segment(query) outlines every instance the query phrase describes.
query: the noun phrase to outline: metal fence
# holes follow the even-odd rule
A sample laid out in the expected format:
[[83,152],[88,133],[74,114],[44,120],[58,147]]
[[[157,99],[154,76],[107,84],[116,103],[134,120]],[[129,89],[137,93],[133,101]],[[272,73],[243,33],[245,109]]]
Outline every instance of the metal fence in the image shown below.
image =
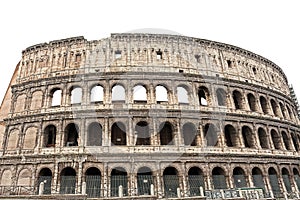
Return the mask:
[[40,185],[43,181],[44,185],[44,189],[43,194],[51,194],[51,190],[52,176],[40,176],[38,179],[37,185],[37,189],[36,193],[38,194],[39,193]]
[[114,197],[120,196],[119,195],[119,187],[122,186],[123,190],[123,195],[126,196],[128,195],[128,184],[127,175],[112,175],[111,178],[111,196]]
[[61,176],[60,189],[60,194],[75,194],[76,184],[76,176]]
[[190,175],[188,176],[189,190],[189,195],[192,196],[200,196],[200,187],[202,187],[205,191],[204,177],[201,175]]
[[138,175],[137,178],[138,191],[138,195],[150,195],[151,193],[151,184],[153,184],[153,176],[151,175]]
[[92,198],[102,197],[101,196],[101,176],[99,175],[87,175],[86,178],[86,191],[87,197]]
[[176,175],[165,175],[163,176],[164,186],[165,196],[168,197],[177,197],[177,188],[179,188],[179,177]]

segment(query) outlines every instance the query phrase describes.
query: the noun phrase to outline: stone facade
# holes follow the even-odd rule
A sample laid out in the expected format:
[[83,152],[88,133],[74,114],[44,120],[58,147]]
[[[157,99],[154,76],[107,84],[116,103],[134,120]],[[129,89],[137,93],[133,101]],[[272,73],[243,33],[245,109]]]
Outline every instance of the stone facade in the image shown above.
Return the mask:
[[46,195],[85,194],[89,197],[108,198],[121,195],[135,197],[149,195],[159,198],[179,196],[183,198],[206,195],[209,199],[220,190],[244,188],[261,188],[265,197],[298,196],[300,187],[299,166],[300,146],[300,131],[296,105],[291,97],[287,79],[281,68],[269,60],[249,51],[230,45],[212,41],[182,36],[158,34],[125,33],[111,35],[111,37],[95,41],[88,41],[82,37],[78,37],[54,41],[29,47],[22,52],[22,58],[17,67],[1,106],[0,117],[0,194],[34,195],[39,193],[41,182],[45,182],[45,189],[42,193]]

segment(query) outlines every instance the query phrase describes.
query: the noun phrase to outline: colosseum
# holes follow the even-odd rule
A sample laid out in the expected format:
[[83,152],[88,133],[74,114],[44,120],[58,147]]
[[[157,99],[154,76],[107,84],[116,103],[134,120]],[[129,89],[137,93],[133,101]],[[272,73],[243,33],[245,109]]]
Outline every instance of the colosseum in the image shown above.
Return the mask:
[[297,102],[293,91],[282,69],[270,60],[247,50],[231,45],[213,41],[179,35],[136,33],[116,33],[107,38],[89,41],[82,37],[76,37],[43,43],[26,48],[16,68],[2,103],[0,113],[0,199],[184,199],[299,199],[300,191],[300,127]]

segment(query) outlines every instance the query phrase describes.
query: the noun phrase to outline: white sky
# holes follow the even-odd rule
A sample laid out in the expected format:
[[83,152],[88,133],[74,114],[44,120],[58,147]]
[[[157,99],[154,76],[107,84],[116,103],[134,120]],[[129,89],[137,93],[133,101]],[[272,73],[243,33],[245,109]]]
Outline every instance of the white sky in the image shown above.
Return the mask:
[[157,28],[168,29],[189,36],[217,41],[234,45],[251,51],[269,59],[281,67],[287,76],[290,84],[292,84],[300,102],[299,62],[300,32],[299,28],[300,14],[300,1],[296,0],[190,0],[153,0],[149,1],[137,0],[40,0],[2,0],[0,4],[0,46],[0,66],[1,70],[0,77],[1,82],[0,93],[0,102],[6,90],[16,65],[21,58],[21,51],[30,46],[40,43],[77,36],[83,36],[89,40],[96,40],[110,36],[110,33],[119,33],[142,28]]

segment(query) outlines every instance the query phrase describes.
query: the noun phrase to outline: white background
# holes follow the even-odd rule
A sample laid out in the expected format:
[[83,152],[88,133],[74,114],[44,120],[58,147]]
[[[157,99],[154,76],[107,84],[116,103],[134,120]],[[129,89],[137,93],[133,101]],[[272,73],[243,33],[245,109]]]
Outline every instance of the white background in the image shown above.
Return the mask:
[[77,36],[83,36],[89,40],[96,40],[109,37],[111,33],[120,33],[143,28],[155,28],[168,29],[179,33],[183,35],[217,41],[234,45],[251,51],[269,59],[281,67],[287,76],[289,83],[293,86],[300,101],[299,61],[300,33],[299,27],[300,15],[300,1],[296,0],[189,0],[182,1],[176,0],[83,0],[2,0],[0,4],[0,78],[1,82],[0,89],[0,102],[6,90],[14,70],[21,57],[21,51],[30,46],[40,43]]

